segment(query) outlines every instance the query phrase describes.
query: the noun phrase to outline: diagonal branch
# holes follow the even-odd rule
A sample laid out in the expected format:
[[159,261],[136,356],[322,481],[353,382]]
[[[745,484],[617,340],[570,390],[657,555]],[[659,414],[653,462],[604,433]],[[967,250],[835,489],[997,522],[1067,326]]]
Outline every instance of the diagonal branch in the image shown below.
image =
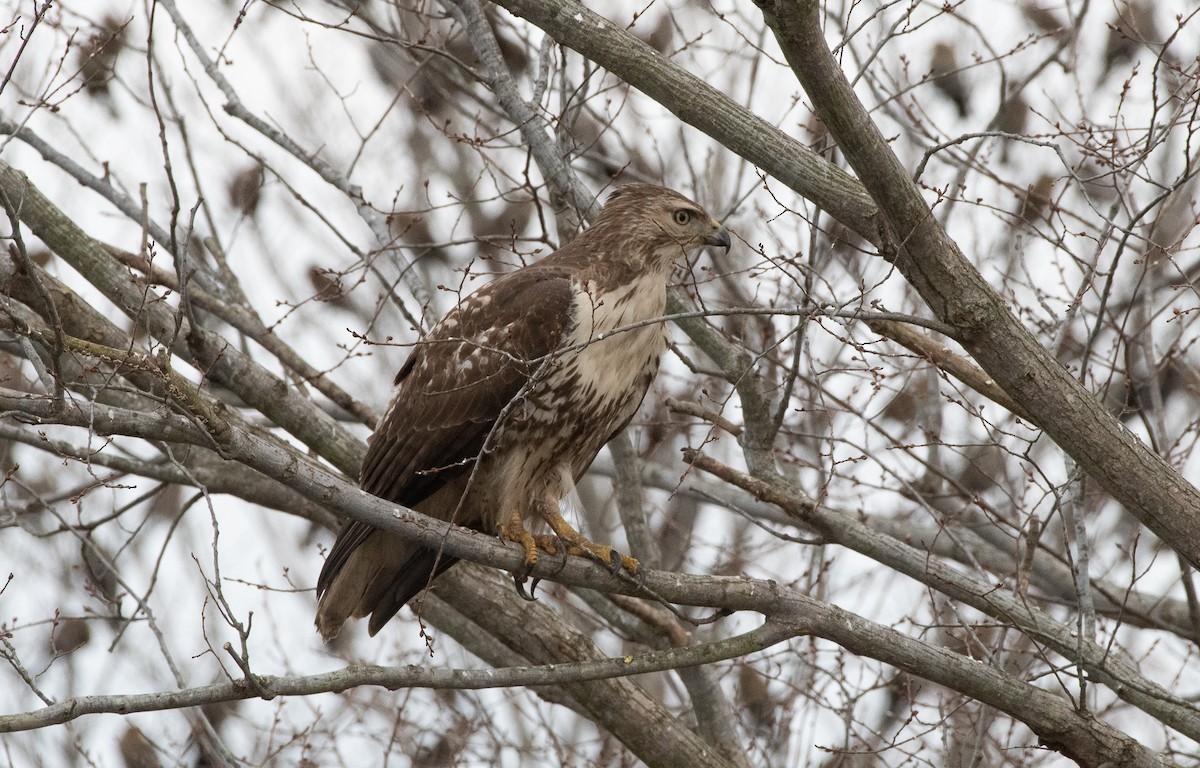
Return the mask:
[[857,97],[825,41],[820,22],[820,4],[814,0],[792,2],[764,0],[759,4],[787,59],[820,115],[886,218],[895,266],[920,294],[936,316],[956,329],[954,335],[1001,388],[1014,398],[1045,431],[1132,514],[1194,566],[1200,566],[1200,492],[1126,428],[1025,329],[943,229],[908,173]]
[[[188,342],[176,344],[172,351],[188,361],[210,379],[226,387],[348,474],[355,475],[362,456],[362,443],[311,401],[299,395],[282,380],[243,354],[214,332],[184,322],[181,336]],[[161,298],[131,279],[128,268],[115,259],[105,245],[91,238],[39,191],[23,173],[0,161],[0,184],[22,222],[111,301],[161,342],[176,339],[175,318]]]
[[868,240],[878,240],[875,205],[856,179],[696,76],[674,64],[634,35],[574,0],[495,0],[496,4],[536,25],[559,42],[601,65],[675,114],[684,122],[706,133],[724,146],[773,175]]
[[1013,623],[1026,635],[1045,645],[1063,658],[1078,659],[1093,680],[1106,684],[1120,697],[1194,739],[1200,738],[1200,713],[1194,705],[1140,675],[1135,668],[1112,653],[1112,649],[1095,642],[1081,640],[1075,630],[1029,604],[1018,596],[994,583],[950,567],[914,547],[871,530],[867,525],[811,501],[781,478],[750,477],[695,451],[685,451],[685,461],[782,508],[804,521],[830,542],[843,545],[1002,621]]

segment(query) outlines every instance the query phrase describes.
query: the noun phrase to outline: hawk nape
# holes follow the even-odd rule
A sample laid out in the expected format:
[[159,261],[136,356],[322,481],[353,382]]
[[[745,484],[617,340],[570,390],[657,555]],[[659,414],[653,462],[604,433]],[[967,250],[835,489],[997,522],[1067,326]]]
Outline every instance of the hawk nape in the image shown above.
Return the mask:
[[[558,545],[636,574],[637,561],[584,539],[559,515],[559,506],[604,444],[630,421],[655,377],[668,340],[663,322],[648,322],[664,314],[667,280],[672,264],[700,245],[730,246],[729,233],[697,204],[666,188],[635,183],[611,194],[592,225],[567,245],[534,264],[495,279],[461,301],[416,346],[396,376],[393,397],[369,444],[359,485],[372,494],[435,517],[520,543],[525,549],[525,574],[537,562],[539,546],[552,553]],[[340,532],[319,576],[316,624],[325,640],[333,639],[348,618],[370,615],[368,630],[373,636],[400,608],[456,560],[360,522],[350,521]],[[546,523],[555,536],[533,536],[525,522]]]

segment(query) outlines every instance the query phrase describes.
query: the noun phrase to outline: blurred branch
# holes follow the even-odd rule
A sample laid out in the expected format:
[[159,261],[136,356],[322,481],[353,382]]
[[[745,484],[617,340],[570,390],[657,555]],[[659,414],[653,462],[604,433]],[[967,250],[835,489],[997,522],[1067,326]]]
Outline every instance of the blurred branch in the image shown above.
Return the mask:
[[627,430],[623,430],[606,444],[616,470],[613,484],[617,510],[630,545],[631,553],[637,560],[651,567],[661,567],[660,551],[652,536],[646,517],[646,502],[641,483],[640,460]]
[[981,370],[953,352],[946,346],[938,343],[928,337],[918,333],[908,326],[899,322],[888,320],[865,319],[866,324],[873,330],[927,359],[939,369],[955,377],[975,391],[991,400],[1015,415],[1032,423],[1031,419],[1024,409],[1001,389]]
[[745,425],[737,437],[744,450],[747,463],[752,467],[774,468],[773,440],[774,435],[769,396],[764,392],[763,383],[754,369],[756,357],[746,348],[731,341],[703,317],[703,313],[685,312],[686,298],[682,290],[674,289],[668,292],[667,303],[668,314],[699,348],[718,366],[724,379],[735,388],[741,401]]
[[[614,488],[617,509],[627,535],[633,555],[646,567],[662,569],[661,553],[652,536],[646,516],[646,501],[641,482],[640,458],[635,450],[628,430],[622,430],[607,446],[615,467]],[[701,735],[734,763],[749,768],[744,748],[740,742],[733,710],[712,670],[705,668],[679,669],[680,677],[691,699],[691,708],[696,714]],[[668,639],[674,647],[689,647],[692,642],[691,633],[684,632],[678,618],[662,608],[642,601],[628,600],[622,605]],[[645,611],[635,612],[645,605]]]
[[392,252],[401,266],[401,276],[421,308],[428,308],[431,304],[431,297],[426,287],[409,268],[412,264],[403,255],[389,230],[386,218],[364,199],[361,188],[315,153],[307,152],[288,135],[263,120],[246,108],[234,89],[208,54],[172,0],[162,0],[158,3],[170,16],[175,26],[212,81],[226,98],[225,111],[248,125],[314,171],[327,183],[344,194],[355,207],[359,215],[372,233],[378,250]]
[[[558,219],[559,238],[561,243],[568,242],[578,231],[582,221],[598,211],[597,198],[587,191],[545,128],[545,122],[532,104],[522,99],[507,65],[504,61],[493,31],[478,0],[445,0],[444,5],[458,10],[476,53],[483,64],[479,75],[494,93],[500,106],[517,127],[550,190],[551,203]],[[563,211],[568,206],[572,212]]]
[[711,411],[698,403],[674,398],[666,398],[665,405],[673,412],[693,416],[710,423],[734,437],[738,437],[742,433],[742,428],[727,419],[719,413]]

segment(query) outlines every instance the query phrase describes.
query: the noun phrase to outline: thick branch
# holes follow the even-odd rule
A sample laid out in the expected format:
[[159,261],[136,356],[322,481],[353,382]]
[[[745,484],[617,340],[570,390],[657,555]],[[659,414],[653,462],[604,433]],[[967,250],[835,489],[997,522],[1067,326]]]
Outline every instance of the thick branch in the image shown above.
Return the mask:
[[0,190],[12,204],[22,222],[123,311],[182,358],[191,362],[207,377],[223,385],[347,473],[355,475],[362,456],[362,444],[315,404],[292,391],[285,382],[258,365],[219,336],[203,328],[193,328],[184,320],[177,335],[175,318],[167,307],[145,287],[136,283],[125,266],[116,261],[103,244],[92,239],[38,191],[20,171],[0,162]]
[[992,582],[947,566],[918,549],[873,531],[866,525],[812,501],[778,477],[766,479],[746,475],[694,451],[687,451],[684,458],[694,465],[785,509],[804,521],[828,540],[864,554],[898,572],[934,587],[943,593],[1002,621],[1011,622],[1024,634],[1043,644],[1064,658],[1080,661],[1090,677],[1109,686],[1118,696],[1193,739],[1200,739],[1200,711],[1183,699],[1141,676],[1133,666],[1119,659],[1110,648],[1094,642],[1080,641],[1075,630],[1032,606],[1020,597]]
[[1200,493],[1111,414],[1017,320],[940,225],[909,174],[872,121],[826,44],[820,24],[820,5],[816,0],[764,2],[759,3],[791,66],[826,124],[886,219],[896,253],[895,264],[940,319],[954,327],[956,337],[988,373],[1068,453],[1132,514],[1195,566],[1200,567]]
[[495,0],[496,4],[538,26],[559,42],[602,66],[647,95],[684,121],[787,184],[863,237],[873,241],[878,238],[875,206],[860,184],[843,171],[696,76],[682,69],[621,27],[573,0]]

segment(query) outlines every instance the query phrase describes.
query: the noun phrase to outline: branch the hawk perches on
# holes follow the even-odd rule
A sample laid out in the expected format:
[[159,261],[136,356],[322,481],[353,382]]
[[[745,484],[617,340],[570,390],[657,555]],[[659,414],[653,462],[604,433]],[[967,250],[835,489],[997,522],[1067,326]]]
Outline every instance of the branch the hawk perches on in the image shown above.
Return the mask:
[[[663,316],[670,266],[700,245],[731,246],[728,232],[698,205],[668,188],[636,183],[613,192],[591,226],[570,243],[536,263],[493,280],[460,302],[417,344],[397,374],[391,403],[369,442],[359,486],[375,495],[434,517],[521,543],[526,553],[524,576],[536,562],[539,547],[554,552],[557,545],[637,573],[637,561],[584,539],[559,515],[559,505],[605,444],[632,419],[656,375],[668,339],[664,323],[636,324]],[[334,638],[346,620],[370,615],[371,636],[456,559],[354,520],[341,530],[318,578],[317,628],[326,640]],[[547,523],[555,536],[535,536],[524,527],[526,521]]]

